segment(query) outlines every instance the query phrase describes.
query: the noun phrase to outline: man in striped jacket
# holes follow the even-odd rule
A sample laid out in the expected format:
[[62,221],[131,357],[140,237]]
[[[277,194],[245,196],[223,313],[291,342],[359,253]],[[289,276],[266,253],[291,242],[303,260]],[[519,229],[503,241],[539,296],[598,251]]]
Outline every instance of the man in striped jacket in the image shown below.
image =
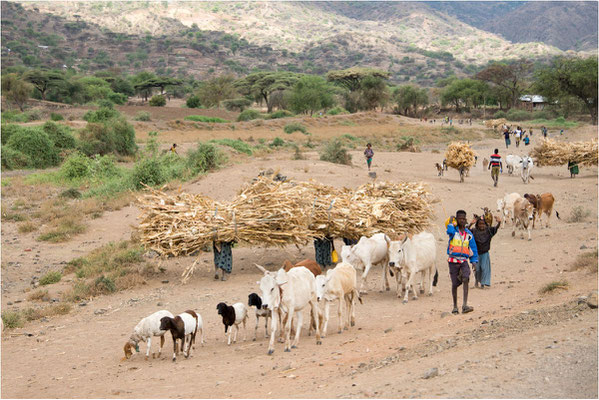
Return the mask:
[[457,297],[457,290],[460,285],[463,285],[463,300],[462,313],[467,313],[471,312],[475,309],[468,305],[468,290],[470,271],[468,264],[468,259],[475,271],[478,260],[478,253],[475,240],[472,233],[466,226],[466,212],[463,210],[458,210],[455,215],[449,218],[447,222],[446,231],[449,237],[448,250],[447,248],[449,270],[452,283],[453,314],[458,314]]
[[494,153],[490,157],[490,162],[488,168],[489,169],[491,169],[491,176],[494,182],[494,186],[496,187],[498,183],[498,179],[500,171],[502,172],[502,164],[501,157],[498,153],[498,149],[494,149]]

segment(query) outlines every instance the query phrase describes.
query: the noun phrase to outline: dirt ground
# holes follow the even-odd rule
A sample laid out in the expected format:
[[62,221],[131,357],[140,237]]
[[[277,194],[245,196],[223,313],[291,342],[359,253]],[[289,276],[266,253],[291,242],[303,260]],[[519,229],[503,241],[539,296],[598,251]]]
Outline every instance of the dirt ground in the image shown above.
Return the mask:
[[[357,326],[337,335],[337,316],[332,315],[328,335],[319,347],[304,328],[298,348],[287,354],[277,342],[274,355],[268,357],[263,325],[258,328],[258,341],[251,341],[255,321],[252,314],[247,329],[248,341],[226,346],[223,326],[215,309],[217,302],[246,302],[248,293],[257,292],[260,275],[253,262],[274,270],[287,258],[295,260],[314,256],[313,246],[277,248],[238,247],[233,250],[234,271],[227,282],[213,281],[212,254],[201,254],[200,268],[185,286],[180,283],[180,273],[196,259],[192,257],[169,259],[163,265],[167,272],[142,287],[80,303],[70,314],[26,324],[24,328],[2,332],[2,396],[12,398],[100,397],[119,398],[362,398],[366,397],[439,398],[597,398],[597,311],[576,300],[597,288],[597,274],[569,268],[576,255],[597,248],[597,168],[582,167],[577,179],[570,179],[566,167],[535,168],[532,182],[526,186],[518,176],[500,175],[499,187],[494,188],[488,171],[483,171],[481,160],[497,146],[505,156],[502,139],[488,139],[474,144],[480,160],[463,184],[459,182],[458,172],[451,170],[439,179],[433,165],[444,158],[440,153],[390,153],[375,151],[373,167],[379,181],[423,180],[440,201],[434,205],[436,216],[431,230],[437,239],[437,263],[440,281],[432,297],[423,295],[405,305],[395,296],[394,282],[390,292],[381,292],[381,270],[372,271],[363,305],[357,305]],[[550,228],[534,229],[532,242],[511,235],[511,227],[502,227],[492,243],[492,287],[488,290],[470,289],[470,303],[476,310],[471,314],[451,316],[451,293],[445,253],[447,242],[442,223],[449,214],[462,207],[471,215],[485,206],[495,209],[496,199],[511,192],[553,193],[561,221],[552,216]],[[88,231],[61,245],[36,241],[33,234],[18,234],[14,223],[2,223],[2,310],[25,306],[31,276],[62,267],[64,263],[106,243],[129,238],[139,212],[135,204],[91,221]],[[260,170],[272,168],[295,180],[311,179],[338,187],[354,187],[370,181],[361,151],[353,151],[354,167],[320,162],[316,153],[306,153],[308,160],[291,160],[290,153],[279,152],[236,163],[183,186],[181,190],[208,195],[216,199],[229,199]],[[144,361],[145,343],[129,361],[121,361],[123,345],[140,319],[162,308],[177,314],[191,307],[202,314],[207,334],[206,346],[197,346],[188,360],[180,356],[175,364],[170,359],[172,343],[168,334],[162,358]],[[541,287],[555,280],[567,280],[570,288],[542,296],[538,292]],[[584,222],[567,222],[575,206],[581,206],[591,213]],[[569,138],[588,139],[597,133],[591,127],[567,133]],[[66,288],[73,277],[69,276],[50,288],[54,296]]]

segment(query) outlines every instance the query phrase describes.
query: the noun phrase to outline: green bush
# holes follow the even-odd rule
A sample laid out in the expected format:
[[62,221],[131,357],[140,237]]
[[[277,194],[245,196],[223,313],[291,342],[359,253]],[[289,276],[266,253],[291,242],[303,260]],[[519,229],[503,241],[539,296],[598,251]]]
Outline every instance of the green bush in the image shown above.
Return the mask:
[[97,154],[104,155],[111,153],[116,152],[122,155],[133,155],[137,150],[137,146],[135,143],[135,132],[133,126],[128,123],[124,117],[120,117],[103,123],[88,123],[86,127],[80,131],[80,139],[78,147],[81,152],[89,156]]
[[257,119],[261,117],[261,114],[256,110],[248,109],[240,113],[237,119],[238,122],[247,121]]
[[41,277],[39,281],[39,284],[43,286],[59,282],[60,281],[62,277],[62,273],[59,271],[50,271]]
[[92,171],[92,164],[90,159],[85,155],[79,152],[75,152],[68,157],[60,167],[60,174],[67,179],[73,179],[84,178],[90,176]]
[[412,136],[402,136],[397,144],[396,149],[399,151],[413,151],[414,149],[414,145],[418,144],[418,140],[416,139]]
[[143,184],[150,186],[160,185],[166,181],[162,166],[159,159],[154,157],[150,158],[143,158],[137,162],[135,164],[132,175],[132,183],[135,188],[139,190],[139,189],[143,188]]
[[289,117],[293,117],[295,115],[294,114],[286,110],[278,110],[278,111],[271,113],[269,116],[270,119],[276,119]]
[[284,145],[285,145],[285,141],[281,138],[279,137],[275,137],[271,143],[268,145],[271,147],[280,147]]
[[95,280],[94,285],[96,293],[101,294],[106,294],[115,292],[117,288],[115,283],[113,279],[109,277],[102,275]]
[[12,134],[7,143],[8,146],[26,155],[30,158],[32,167],[37,168],[44,168],[57,165],[59,161],[59,157],[58,152],[52,141],[47,134],[41,128],[34,128],[26,127]]
[[493,116],[494,119],[506,118],[506,112],[499,110]]
[[253,153],[251,147],[246,143],[244,141],[225,138],[223,139],[212,140],[209,142],[231,147],[239,152],[244,153],[248,155],[252,155]]
[[186,101],[186,106],[189,108],[200,108],[201,106],[201,101],[199,97],[194,95],[191,95]]
[[511,109],[507,112],[506,117],[506,119],[510,121],[522,121],[531,120],[533,116],[530,112],[523,110]]
[[21,130],[22,128],[21,126],[14,124],[2,124],[0,136],[1,136],[1,141],[2,145],[5,145],[8,141],[9,138],[16,132]]
[[221,123],[225,123],[230,121],[228,121],[217,117],[211,117],[199,115],[190,115],[183,118],[186,120],[198,122]]
[[135,131],[132,125],[128,123],[124,117],[121,117],[107,122],[108,129],[111,130],[114,137],[115,149],[116,152],[122,155],[131,155],[135,154],[138,148],[135,142]]
[[326,143],[324,148],[320,155],[320,160],[335,163],[347,165],[351,165],[351,156],[344,147],[343,144],[339,138],[336,138]]
[[327,114],[330,115],[349,114],[349,112],[342,107],[338,106],[327,111]]
[[116,118],[121,114],[113,108],[105,107],[101,107],[97,110],[91,110],[85,113],[83,117],[84,120],[91,123],[98,123],[107,121],[114,118]]
[[290,123],[285,125],[283,129],[285,133],[290,134],[294,132],[298,131],[306,135],[308,134],[306,127],[300,123],[294,122],[295,123]]
[[143,122],[151,121],[151,115],[149,112],[143,111],[139,111],[134,118],[135,121],[145,121]]
[[222,156],[220,155],[217,147],[212,144],[206,143],[198,143],[196,149],[190,150],[187,154],[187,164],[193,174],[204,173],[217,167]]
[[540,110],[542,111],[537,111],[533,112],[533,118],[531,119],[551,119],[554,117],[554,113],[550,111],[546,110]]
[[128,96],[124,94],[120,93],[110,93],[108,96],[108,100],[112,101],[115,104],[122,105],[126,103],[128,99]]
[[117,167],[114,155],[106,155],[102,156],[96,155],[91,160],[91,170],[92,176],[105,178],[108,177],[117,177],[120,175],[118,167]]
[[245,98],[239,98],[235,99],[223,100],[223,104],[228,111],[233,111],[238,110],[239,112],[243,112],[246,108],[250,106],[252,103],[251,101]]
[[23,321],[19,312],[13,311],[6,311],[2,313],[1,317],[5,327],[9,329],[19,328],[23,326]]
[[51,121],[60,121],[64,120],[64,118],[61,114],[55,113],[51,113],[50,116]]
[[2,121],[5,122],[22,122],[20,123],[35,121],[41,119],[41,112],[35,109],[24,112],[12,111],[6,111],[2,112]]
[[164,96],[160,95],[156,95],[152,97],[149,102],[149,105],[155,107],[161,107],[166,105],[166,99]]
[[1,146],[1,164],[3,169],[11,170],[28,168],[32,164],[29,156],[8,146]]
[[55,147],[59,149],[70,149],[75,148],[77,143],[75,138],[72,134],[72,129],[67,126],[57,124],[54,122],[48,121],[43,125],[43,129],[54,143]]

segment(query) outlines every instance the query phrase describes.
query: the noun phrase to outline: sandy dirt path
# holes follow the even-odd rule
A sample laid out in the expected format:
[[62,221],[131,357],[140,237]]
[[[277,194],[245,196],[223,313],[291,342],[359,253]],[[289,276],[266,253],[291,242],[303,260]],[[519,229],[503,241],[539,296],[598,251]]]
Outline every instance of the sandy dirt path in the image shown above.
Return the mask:
[[[274,269],[286,258],[297,259],[313,256],[313,246],[270,249],[241,247],[234,249],[234,273],[226,283],[212,280],[212,254],[201,255],[200,267],[187,285],[181,285],[177,277],[195,258],[187,257],[167,260],[165,275],[135,290],[97,298],[68,315],[28,324],[24,328],[5,332],[2,339],[2,396],[7,397],[151,397],[291,398],[412,397],[597,397],[597,311],[576,303],[576,298],[597,289],[597,275],[582,271],[569,272],[569,265],[584,245],[588,250],[597,246],[597,168],[583,168],[578,178],[569,180],[566,168],[541,168],[534,171],[532,184],[524,185],[519,177],[502,174],[498,188],[493,188],[489,173],[482,170],[481,161],[461,185],[457,172],[451,170],[442,178],[437,178],[433,163],[442,160],[442,153],[375,153],[374,168],[380,180],[424,180],[441,201],[435,205],[436,216],[432,230],[437,240],[437,264],[441,277],[433,297],[423,296],[404,305],[395,296],[395,289],[380,293],[381,271],[375,270],[369,278],[369,293],[357,308],[357,326],[342,334],[336,334],[337,316],[332,317],[329,334],[318,347],[304,329],[298,349],[286,354],[279,343],[273,356],[266,356],[267,343],[260,325],[257,342],[252,341],[254,321],[251,317],[247,334],[250,340],[227,347],[215,307],[218,302],[247,301],[247,294],[257,290],[258,271],[251,264],[255,262]],[[552,218],[552,228],[534,230],[532,242],[512,237],[508,229],[501,229],[492,244],[492,288],[485,291],[470,289],[470,297],[475,313],[455,316],[445,314],[452,309],[445,253],[446,239],[441,225],[447,214],[464,207],[470,215],[485,206],[495,209],[496,198],[512,192],[553,192],[562,221]],[[3,224],[3,265],[9,261],[21,263],[2,268],[3,304],[25,295],[18,291],[37,267],[66,261],[111,240],[127,239],[138,211],[133,206],[92,221],[88,233],[64,245],[41,244],[28,237],[18,237],[17,243],[7,245],[5,241],[17,236],[11,224]],[[219,199],[230,199],[241,185],[269,166],[294,179],[312,179],[335,186],[355,187],[370,181],[360,152],[353,152],[354,168],[319,162],[315,153],[306,160],[292,161],[283,153],[224,168],[182,188]],[[122,347],[139,319],[163,307],[175,313],[191,308],[198,310],[205,320],[208,344],[196,347],[190,358],[171,363],[172,342],[168,336],[162,359],[145,361],[139,353],[122,363]],[[560,279],[568,280],[571,289],[542,296],[537,293],[544,284]],[[577,204],[591,212],[585,222],[571,223],[566,219]],[[500,140],[490,140],[474,145],[480,155],[487,156]],[[438,376],[422,379],[430,368],[438,368]],[[41,263],[32,264],[37,253]]]

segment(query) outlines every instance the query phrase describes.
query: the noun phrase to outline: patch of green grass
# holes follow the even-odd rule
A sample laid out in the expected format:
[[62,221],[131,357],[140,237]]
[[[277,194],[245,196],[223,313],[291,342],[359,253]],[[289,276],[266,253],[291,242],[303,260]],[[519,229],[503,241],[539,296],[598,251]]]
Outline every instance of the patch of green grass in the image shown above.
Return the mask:
[[586,269],[597,274],[598,270],[598,258],[599,256],[597,248],[596,250],[579,254],[574,261],[571,269],[574,270]]
[[309,134],[305,126],[299,123],[290,123],[285,125],[283,129],[285,133],[290,134],[294,132],[299,131],[305,135]]
[[6,212],[2,212],[1,219],[3,221],[20,222],[25,221],[28,219],[25,215],[8,211],[4,211]]
[[239,152],[244,153],[248,155],[252,155],[253,153],[250,145],[245,142],[241,140],[237,140],[225,138],[221,139],[215,139],[210,141],[210,143],[213,143],[231,147],[232,148]]
[[565,120],[562,116],[552,120],[544,119],[536,119],[526,122],[527,125],[533,125],[544,126],[548,128],[576,128],[579,124],[578,122],[570,121]]
[[128,268],[143,261],[142,255],[143,253],[143,248],[128,241],[123,241],[116,243],[112,242],[93,251],[87,256],[75,259],[69,262],[65,270],[66,273],[74,272],[77,277],[82,278],[90,278],[109,273],[116,273],[116,275],[121,275],[126,273]]
[[11,185],[11,178],[3,178],[1,181],[1,187],[7,187]]
[[60,281],[62,277],[62,273],[59,271],[49,271],[49,272],[42,276],[39,281],[40,285],[44,286],[47,285],[56,283]]
[[341,122],[340,125],[347,126],[356,126],[358,125],[354,122],[350,120],[345,120]]
[[2,318],[5,328],[10,329],[19,328],[23,326],[23,320],[20,312],[14,311],[3,311],[1,317]]
[[217,123],[225,123],[230,122],[230,121],[222,119],[222,118],[215,117],[211,117],[199,115],[190,115],[183,118],[186,120],[198,122]]
[[550,293],[558,289],[562,289],[567,290],[569,286],[568,282],[564,280],[560,281],[554,281],[543,286],[539,291],[540,294],[545,294]]
[[342,139],[346,139],[350,141],[360,141],[360,139],[359,138],[352,135],[348,133],[347,133],[340,136]]
[[68,241],[74,235],[85,232],[86,226],[81,223],[80,219],[75,216],[67,216],[57,221],[56,226],[47,231],[39,236],[37,240],[43,241],[47,241],[52,243],[56,243]]
[[271,143],[268,145],[271,147],[280,147],[285,145],[285,141],[281,138],[279,137],[275,137]]

